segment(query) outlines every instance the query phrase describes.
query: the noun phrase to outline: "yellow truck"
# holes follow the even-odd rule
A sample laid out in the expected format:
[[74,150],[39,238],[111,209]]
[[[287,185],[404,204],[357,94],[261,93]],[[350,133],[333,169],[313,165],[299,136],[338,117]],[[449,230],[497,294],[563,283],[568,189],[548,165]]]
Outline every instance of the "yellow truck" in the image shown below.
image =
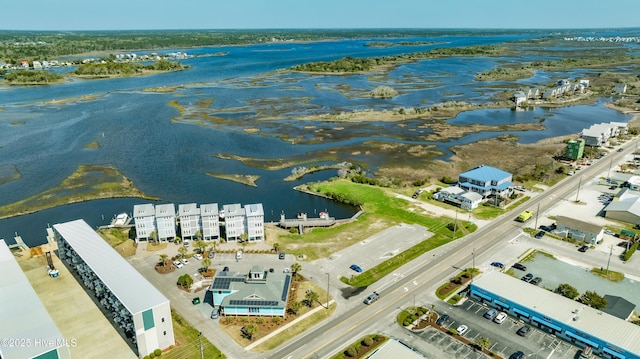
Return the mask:
[[526,210],[519,214],[519,216],[515,219],[520,222],[525,222],[530,219],[533,215],[533,212],[531,211]]

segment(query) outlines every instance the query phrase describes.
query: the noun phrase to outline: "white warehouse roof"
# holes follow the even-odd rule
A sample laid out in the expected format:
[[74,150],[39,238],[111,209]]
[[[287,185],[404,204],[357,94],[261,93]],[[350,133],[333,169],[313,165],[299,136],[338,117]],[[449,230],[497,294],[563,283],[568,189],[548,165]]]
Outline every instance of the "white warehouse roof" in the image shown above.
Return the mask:
[[[22,270],[4,240],[0,240],[0,290],[0,338],[6,339],[17,340],[16,345],[0,345],[0,357],[4,359],[21,358],[32,358],[52,350],[58,347],[63,337]],[[43,266],[42,275],[47,276]],[[68,353],[68,349],[60,349],[63,351]],[[35,343],[36,338],[39,342]]]
[[96,233],[85,221],[82,219],[55,225],[53,227],[75,251],[128,310],[133,314],[141,312],[170,301],[149,282],[119,254]]

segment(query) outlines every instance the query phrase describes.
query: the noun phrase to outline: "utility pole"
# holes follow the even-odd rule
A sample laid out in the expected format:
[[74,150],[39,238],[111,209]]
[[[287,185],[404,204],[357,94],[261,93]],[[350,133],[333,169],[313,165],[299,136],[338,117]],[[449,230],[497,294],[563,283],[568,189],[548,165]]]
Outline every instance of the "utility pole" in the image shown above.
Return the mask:
[[457,229],[457,218],[458,212],[456,208],[455,217],[454,224],[454,228],[452,238],[455,239],[455,237]]
[[200,353],[201,359],[204,359],[204,353],[202,341],[202,332],[199,332],[199,337]]
[[325,273],[327,274],[327,294],[326,309],[329,309],[329,283],[330,275],[329,273]]
[[475,248],[473,248],[472,255],[472,261],[471,278],[471,283],[473,283],[474,274],[475,266]]
[[538,228],[537,224],[538,222],[538,216],[540,209],[540,203],[538,203],[536,213],[535,219],[534,230]]
[[611,156],[610,163],[610,164],[608,168],[607,179],[610,179],[610,172],[612,165],[613,158]]
[[579,183],[577,191],[576,198],[575,202],[579,202],[579,193],[581,185],[582,176],[580,176],[579,181]]
[[607,265],[606,273],[608,276],[609,267],[612,254],[612,251],[613,245],[611,245],[610,250],[610,252]]

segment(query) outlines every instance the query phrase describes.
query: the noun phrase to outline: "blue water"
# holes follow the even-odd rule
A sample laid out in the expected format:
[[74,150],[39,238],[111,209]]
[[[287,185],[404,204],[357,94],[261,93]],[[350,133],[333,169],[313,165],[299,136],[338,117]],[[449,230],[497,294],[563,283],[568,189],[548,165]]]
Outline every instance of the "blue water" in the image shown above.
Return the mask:
[[[277,72],[295,65],[315,61],[329,61],[345,57],[371,57],[421,51],[437,47],[496,44],[539,36],[528,32],[503,32],[478,35],[442,34],[422,38],[396,39],[391,41],[436,41],[444,44],[379,48],[363,46],[367,42],[386,39],[343,40],[312,43],[285,43],[168,50],[183,51],[193,55],[226,52],[227,56],[204,56],[183,60],[193,68],[184,71],[132,78],[97,80],[71,80],[64,84],[42,87],[7,87],[0,89],[0,165],[13,165],[21,175],[19,179],[0,185],[0,205],[12,203],[56,186],[83,164],[102,164],[116,167],[145,193],[161,198],[163,203],[264,203],[267,220],[278,219],[280,211],[292,217],[299,211],[310,213],[324,209],[337,218],[350,217],[356,208],[292,190],[295,185],[336,176],[336,171],[323,171],[294,182],[283,182],[292,168],[272,171],[248,166],[238,161],[218,159],[216,153],[267,159],[309,158],[309,165],[317,153],[332,151],[339,154],[338,161],[365,163],[369,172],[396,160],[395,156],[355,154],[348,150],[375,141],[435,146],[449,157],[449,147],[499,135],[504,132],[476,133],[444,143],[425,141],[423,136],[431,130],[420,128],[422,121],[351,123],[301,121],[301,116],[357,110],[425,107],[451,100],[484,103],[504,88],[475,82],[474,75],[507,61],[522,61],[505,56],[496,58],[479,57],[434,59],[404,64],[386,73],[312,76],[305,74]],[[448,122],[462,126],[474,123],[493,125],[544,121],[544,131],[511,131],[525,143],[532,143],[547,137],[574,134],[593,123],[607,121],[628,121],[630,117],[607,109],[603,99],[594,104],[518,112],[507,109],[481,110],[462,113]],[[93,226],[107,223],[114,214],[131,211],[134,204],[144,202],[136,199],[110,199],[64,206],[0,221],[0,237],[11,241],[16,231],[30,244],[43,243],[46,225],[83,217]],[[203,123],[172,121],[179,112],[166,104],[174,100],[188,108],[202,100],[214,100],[202,113],[222,119]],[[577,71],[569,74],[537,72],[532,78],[504,85],[514,87],[544,86],[557,77],[588,76],[591,72]],[[206,172],[260,175],[256,188],[212,177]],[[365,95],[379,84],[395,87],[400,94],[392,99],[372,99]],[[185,86],[172,93],[154,93],[141,90],[163,86]],[[92,94],[96,99],[58,104],[44,104],[48,101],[78,98]],[[100,143],[100,149],[84,149],[93,140]],[[273,115],[285,115],[285,120],[262,120]],[[258,133],[244,131],[251,128],[260,128]],[[415,158],[415,166],[427,164]],[[331,134],[318,140],[318,133]]]

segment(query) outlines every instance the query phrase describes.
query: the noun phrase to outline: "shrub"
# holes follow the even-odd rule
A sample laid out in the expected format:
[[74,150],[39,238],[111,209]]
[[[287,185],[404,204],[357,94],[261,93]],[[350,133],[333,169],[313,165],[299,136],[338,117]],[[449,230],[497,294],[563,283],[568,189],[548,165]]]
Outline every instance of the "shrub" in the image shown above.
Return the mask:
[[155,358],[155,354],[153,352],[149,354],[149,358],[151,359]]
[[345,355],[349,357],[355,357],[357,355],[357,351],[352,346],[345,351]]
[[154,353],[156,357],[157,357],[161,356],[162,352],[162,350],[158,348],[159,349],[155,349],[153,353]]
[[369,337],[366,337],[362,342],[362,344],[368,347],[372,345],[373,343],[373,339]]

